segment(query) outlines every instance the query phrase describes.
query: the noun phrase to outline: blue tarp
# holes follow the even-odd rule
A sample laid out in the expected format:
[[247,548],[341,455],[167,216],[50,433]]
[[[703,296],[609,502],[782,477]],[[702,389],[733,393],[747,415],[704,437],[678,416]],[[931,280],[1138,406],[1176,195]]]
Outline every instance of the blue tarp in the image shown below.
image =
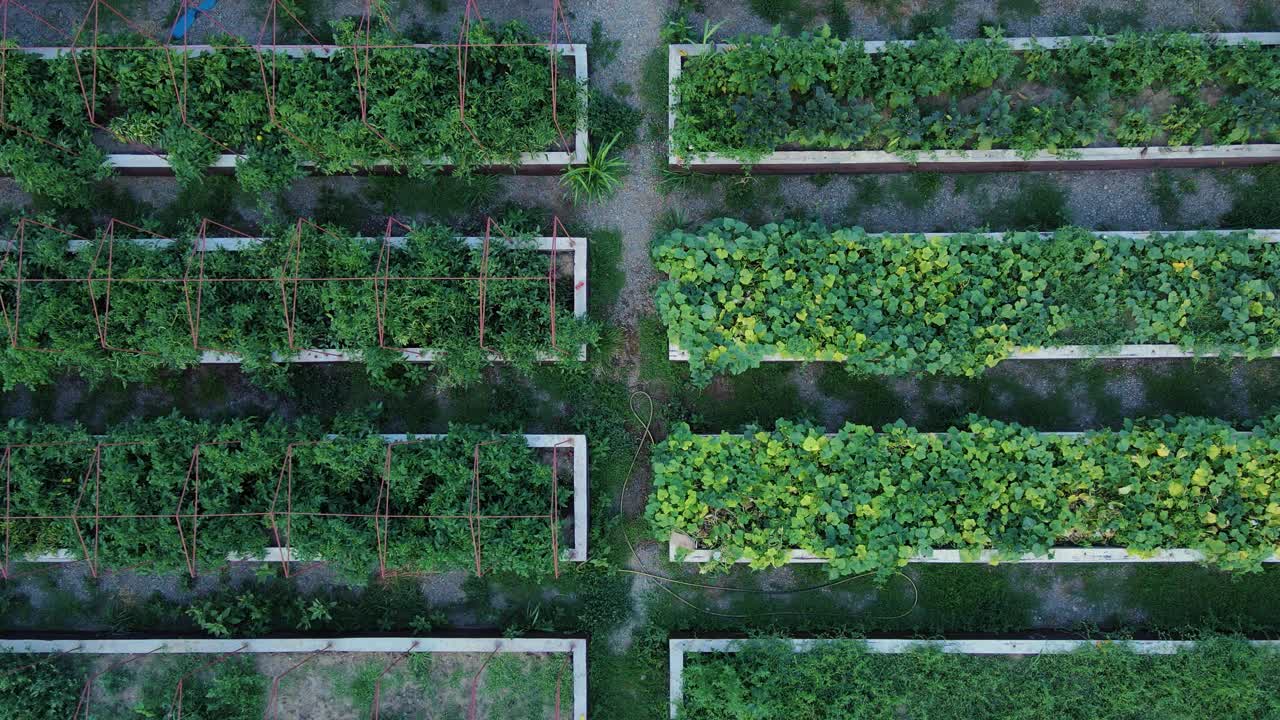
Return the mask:
[[212,10],[216,5],[218,0],[203,0],[194,8],[188,7],[175,24],[172,34],[173,38],[178,39],[182,39],[195,23],[199,16],[204,13]]

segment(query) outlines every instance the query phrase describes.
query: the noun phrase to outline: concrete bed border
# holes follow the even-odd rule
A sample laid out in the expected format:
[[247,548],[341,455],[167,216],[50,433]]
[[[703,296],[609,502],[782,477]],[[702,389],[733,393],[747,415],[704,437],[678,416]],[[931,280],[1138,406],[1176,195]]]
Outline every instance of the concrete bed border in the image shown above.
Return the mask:
[[[549,237],[532,238],[536,245],[536,249],[541,252],[571,253],[573,270],[573,318],[585,318],[588,312],[588,262],[589,240],[582,237],[553,238]],[[359,353],[327,348],[303,350],[291,357],[273,353],[273,362],[310,364],[360,362]],[[262,238],[210,237],[204,239],[203,250],[237,251],[261,242]],[[203,351],[200,358],[200,364],[241,364],[242,360],[237,354],[212,351]],[[405,360],[412,363],[430,363],[436,360],[438,352],[432,349],[408,348],[400,351]],[[170,245],[176,241],[164,239],[141,239],[134,242],[161,247]],[[483,245],[483,237],[461,237],[462,241],[473,248]],[[407,238],[401,237],[386,238],[393,247],[403,246]],[[577,360],[586,362],[588,349],[585,344],[578,349]],[[89,242],[77,240],[69,242],[69,247],[76,249],[90,246]],[[545,354],[538,358],[539,362],[558,362],[556,356]],[[491,352],[490,361],[503,362],[503,357]],[[9,247],[10,243],[6,241],[0,247]],[[375,238],[368,239],[383,242]]]
[[[1215,351],[1199,352],[1183,350],[1179,345],[1165,344],[1126,344],[1112,347],[1101,346],[1069,345],[1045,348],[1016,348],[1011,355],[1000,361],[1065,360],[1087,359],[1108,360],[1216,358],[1221,354]],[[1280,243],[1280,229],[1261,229],[1257,230],[1189,230],[1167,231],[1092,231],[1096,236],[1144,240],[1154,235],[1166,236],[1207,233],[1222,236],[1245,233],[1271,244]],[[921,233],[903,232],[899,233],[869,233],[869,236],[922,234],[928,237],[944,237],[973,234],[999,239],[1013,232],[961,233],[951,232],[935,233],[931,232]],[[815,357],[799,357],[771,352],[763,357],[763,362],[835,362],[829,358]],[[674,362],[688,362],[691,354],[669,339],[668,360]],[[1039,236],[1046,239],[1054,236],[1053,232],[1040,232]],[[1280,348],[1273,351],[1271,357],[1280,358]],[[1243,358],[1243,353],[1231,353],[1228,357]]]
[[[749,166],[753,171],[769,173],[872,173],[918,171],[972,172],[1022,170],[1076,170],[1163,167],[1228,167],[1280,162],[1280,144],[1188,146],[1108,147],[1071,149],[1072,157],[1042,151],[1029,158],[1022,157],[1014,150],[957,150],[921,151],[915,163],[891,152],[864,150],[848,151],[778,150],[751,164],[714,153],[683,158],[672,146],[671,134],[676,124],[677,105],[676,82],[682,71],[682,58],[689,56],[734,49],[734,43],[709,44],[674,44],[668,46],[668,161],[669,165],[710,172],[740,172]],[[1248,41],[1269,45],[1280,45],[1280,32],[1224,33],[1209,35],[1228,44],[1239,44]],[[1041,47],[1060,47],[1072,42],[1074,36],[1054,36],[1042,38],[1005,38],[1014,49],[1024,49],[1037,42]],[[913,40],[863,42],[864,52],[877,54],[888,43],[911,45]],[[982,39],[968,39],[972,42],[986,41]]]
[[[574,562],[585,562],[588,557],[589,494],[587,440],[584,434],[524,434],[529,446],[533,448],[549,448],[568,442],[573,452],[573,525],[574,541],[573,546],[562,550],[561,559]],[[292,550],[286,554],[285,547],[266,547],[262,555],[250,557],[229,554],[227,561],[232,562],[323,562],[323,558],[300,558]],[[57,552],[16,558],[15,563],[74,563],[83,560],[69,550],[64,549]],[[382,438],[389,443],[406,441],[410,436],[406,434],[381,434]],[[444,434],[414,434],[413,439],[434,439],[448,437]]]
[[[1148,556],[1140,556],[1118,547],[1097,546],[1093,547],[1059,546],[1051,549],[1051,555],[1044,556],[1027,553],[1015,558],[1001,557],[993,550],[983,550],[977,560],[962,560],[958,549],[935,549],[929,556],[914,556],[907,561],[912,564],[1107,564],[1130,563],[1196,563],[1205,561],[1204,553],[1196,550],[1181,548],[1173,548],[1156,551]],[[716,562],[723,554],[717,550],[698,548],[695,539],[683,533],[673,532],[668,541],[668,558],[669,562],[702,563]],[[787,564],[824,564],[830,561],[801,549],[790,549]],[[1080,437],[1084,432],[1045,432],[1040,435]],[[1280,552],[1266,559],[1263,563],[1280,563]],[[736,564],[750,563],[748,559],[738,558]],[[720,437],[705,433],[701,438]]]
[[[530,174],[552,171],[587,162],[589,152],[588,121],[589,104],[584,94],[581,113],[574,131],[574,146],[572,151],[550,151],[542,153],[522,153],[516,169]],[[109,153],[106,164],[126,175],[172,175],[172,169],[165,153]],[[588,60],[588,45],[581,43],[557,43],[553,46],[561,55],[574,58],[574,81],[586,87],[589,81]],[[310,54],[320,57],[329,57],[340,51],[349,50],[347,46],[299,45],[280,45],[260,52],[278,52],[295,58]],[[16,48],[10,51],[36,55],[47,61],[72,52],[71,47],[33,46]],[[232,50],[252,50],[252,48],[225,48],[204,44],[169,47],[173,52],[188,52],[193,55]],[[209,169],[215,172],[234,172],[240,154],[220,154]],[[391,164],[381,162],[346,174],[357,174],[391,170]],[[510,165],[485,165],[483,170],[510,170]],[[439,49],[431,44],[417,44],[424,50]],[[440,168],[450,167],[451,163],[446,159],[437,164]],[[304,163],[302,167],[312,167],[313,163]],[[78,48],[76,52],[84,52],[86,48]]]
[[[1124,646],[1139,654],[1170,654],[1189,649],[1197,643],[1190,641],[1142,640],[1119,641],[1010,639],[1006,640],[922,640],[912,639],[828,640],[788,639],[795,652],[803,652],[819,645],[849,642],[863,643],[872,653],[899,654],[926,647],[936,648],[944,653],[978,655],[1032,655],[1073,652],[1087,646],[1104,645]],[[689,653],[730,653],[739,651],[744,640],[730,639],[670,639],[669,644],[669,710],[671,719],[676,720],[683,697],[684,654]],[[1280,649],[1280,641],[1268,640],[1252,640],[1251,644],[1262,648]]]
[[324,639],[226,639],[50,640],[0,639],[0,653],[19,653],[103,655],[110,654],[144,655],[149,654],[310,653],[324,652],[343,653],[531,653],[568,654],[572,657],[573,720],[584,720],[587,716],[587,675],[586,640],[573,638],[465,638],[355,637]]

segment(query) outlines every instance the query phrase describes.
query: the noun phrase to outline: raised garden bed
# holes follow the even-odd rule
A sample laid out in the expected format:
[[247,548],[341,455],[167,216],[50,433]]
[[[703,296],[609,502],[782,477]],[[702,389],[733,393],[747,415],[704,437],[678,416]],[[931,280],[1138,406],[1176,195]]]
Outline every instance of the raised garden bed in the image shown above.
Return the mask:
[[0,640],[0,698],[13,716],[29,720],[64,720],[71,717],[213,717],[235,720],[372,717],[469,717],[477,720],[515,717],[543,720],[565,717],[587,718],[586,640],[552,638],[377,638],[281,639]]
[[1139,716],[1197,720],[1212,706],[1215,717],[1263,717],[1276,708],[1280,642],[1209,636],[1199,641],[1140,640],[1120,641],[1019,639],[930,641],[907,639],[836,640],[780,640],[674,639],[669,642],[671,720],[706,720],[737,716],[723,709],[748,708],[758,717],[808,719],[834,717],[901,718],[954,716],[989,717],[1087,717],[1099,720],[1120,720]]
[[1252,433],[1240,433],[1224,422],[1194,418],[1128,422],[1122,430],[1047,434],[1015,425],[973,418],[962,428],[938,434],[922,433],[899,423],[879,431],[849,423],[835,435],[811,425],[781,420],[774,432],[696,436],[682,423],[654,450],[654,488],[646,513],[657,537],[669,541],[670,560],[727,565],[738,561],[759,569],[793,563],[827,563],[833,576],[870,572],[883,579],[908,563],[1077,562],[1205,562],[1228,570],[1251,571],[1280,560],[1280,488],[1276,486],[1278,419],[1269,420]]
[[70,240],[65,232],[29,222],[0,261],[0,294],[9,343],[1,358],[7,388],[19,382],[40,386],[66,370],[127,380],[145,380],[161,369],[179,369],[198,364],[244,364],[249,372],[271,374],[279,363],[364,362],[376,382],[395,364],[432,362],[444,366],[447,385],[474,382],[484,364],[508,360],[525,369],[535,362],[584,361],[597,332],[587,318],[587,240],[583,238],[453,238],[445,227],[410,229],[409,237],[360,238],[302,223],[268,238],[202,236],[185,242],[164,238],[118,238],[114,226],[96,241]]
[[1280,356],[1280,231],[1098,232],[1067,228],[1054,233],[975,233],[867,234],[859,228],[837,229],[791,222],[754,229],[733,219],[712,221],[693,235],[677,230],[659,239],[653,250],[656,267],[669,276],[657,289],[658,312],[668,329],[671,361],[689,361],[695,382],[706,382],[717,372],[739,373],[765,362],[836,361],[865,374],[900,374],[914,371],[973,376],[1001,361],[1094,358],[1183,358],[1228,355],[1253,359]]
[[[326,174],[360,172],[423,172],[424,168],[471,170],[511,168],[532,173],[554,172],[587,159],[587,50],[584,44],[547,44],[516,23],[497,28],[473,24],[465,52],[456,46],[411,43],[392,37],[372,38],[370,51],[351,49],[366,42],[351,29],[333,45],[285,45],[256,48],[245,45],[145,46],[126,38],[103,38],[99,48],[27,47],[5,52],[8,153],[0,153],[0,170],[14,175],[25,189],[72,203],[87,181],[114,172],[133,174],[173,174],[190,183],[209,171],[237,172],[244,188],[254,194],[283,187],[302,170]],[[458,90],[461,78],[467,82],[465,95]]]
[[[845,43],[829,37],[755,37],[736,44],[669,45],[669,163],[699,170],[785,172],[981,171],[1250,165],[1280,161],[1274,99],[1280,86],[1280,33],[1230,33],[1218,35],[1126,35],[1103,38],[1047,37],[954,41],[937,35],[912,41]],[[711,52],[739,58],[699,63]],[[1064,63],[1054,62],[1058,52],[1071,57]]]
[[581,435],[505,435],[459,426],[446,435],[375,434],[356,421],[339,434],[321,432],[313,421],[293,423],[236,421],[219,425],[171,418],[128,424],[103,437],[54,426],[14,425],[6,433],[2,460],[7,482],[5,500],[5,575],[10,575],[10,563],[86,562],[91,573],[128,567],[158,573],[186,570],[192,575],[230,562],[324,562],[341,574],[359,581],[377,566],[381,575],[456,570],[512,572],[532,576],[559,573],[559,562],[587,560],[588,474],[586,439]]

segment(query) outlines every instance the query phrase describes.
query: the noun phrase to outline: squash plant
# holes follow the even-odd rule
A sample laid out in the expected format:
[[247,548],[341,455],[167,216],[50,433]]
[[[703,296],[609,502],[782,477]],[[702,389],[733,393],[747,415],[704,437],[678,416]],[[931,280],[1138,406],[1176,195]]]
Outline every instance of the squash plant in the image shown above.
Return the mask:
[[[143,37],[107,37],[100,45],[147,49],[105,50],[79,56],[79,73],[70,55],[47,61],[19,53],[9,53],[5,94],[8,127],[0,129],[0,170],[15,176],[24,189],[66,204],[84,204],[87,184],[109,173],[101,146],[126,144],[122,152],[165,152],[181,182],[197,182],[220,153],[239,153],[238,176],[245,190],[255,195],[285,187],[307,162],[323,173],[353,172],[378,164],[420,175],[447,161],[462,173],[486,164],[517,164],[522,153],[541,153],[572,141],[586,94],[560,56],[556,60],[560,82],[552,98],[550,49],[521,24],[472,25],[468,39],[465,115],[459,108],[459,53],[450,47],[411,48],[404,39],[384,34],[367,39],[373,51],[350,50],[366,41],[349,19],[336,25],[336,51],[330,58],[255,51],[236,38],[217,39],[215,51],[197,54],[164,49]],[[89,92],[97,121],[108,133],[89,124],[83,92]],[[92,72],[94,83],[80,80]]]
[[[424,348],[438,351],[443,385],[465,385],[477,380],[492,351],[525,371],[543,356],[573,363],[582,344],[594,345],[599,330],[592,322],[572,316],[573,278],[557,269],[556,345],[552,347],[548,275],[551,254],[533,248],[528,238],[492,240],[486,265],[482,248],[467,246],[445,226],[412,228],[402,247],[393,247],[382,265],[378,264],[382,241],[305,224],[299,239],[294,225],[270,229],[261,243],[237,250],[206,249],[202,263],[191,251],[194,238],[182,238],[166,247],[131,240],[117,232],[109,256],[102,238],[74,250],[62,233],[29,225],[25,243],[21,308],[17,313],[16,258],[0,268],[0,288],[9,315],[18,314],[16,341],[0,351],[0,371],[6,387],[44,384],[72,369],[93,380],[143,381],[162,370],[187,368],[201,360],[191,332],[197,327],[199,347],[241,354],[245,369],[264,382],[278,381],[282,368],[272,357],[290,357],[300,349],[337,349],[351,352],[365,364],[374,383],[390,385],[389,370],[406,364],[401,353],[387,348]],[[486,278],[484,312],[484,347],[480,343],[480,284],[478,280],[394,278],[479,278],[483,266]],[[108,349],[104,349],[95,320],[94,302],[105,323]],[[384,346],[379,344],[377,317],[380,304],[384,309]],[[92,270],[93,282],[59,282],[66,278],[88,278]],[[291,281],[290,277],[342,279]],[[106,278],[111,271],[109,304]]]
[[796,547],[828,560],[832,576],[872,572],[883,580],[911,559],[942,548],[958,549],[963,559],[975,560],[986,549],[1008,558],[1025,553],[1043,555],[1062,545],[1121,547],[1139,554],[1184,547],[1203,552],[1209,563],[1227,570],[1259,571],[1265,559],[1280,551],[1280,417],[1268,419],[1250,435],[1240,433],[1223,421],[1198,418],[1127,421],[1122,429],[1090,431],[1080,436],[1047,435],[1015,424],[970,417],[964,425],[933,436],[898,423],[881,429],[848,423],[832,436],[808,423],[779,420],[772,432],[750,427],[744,435],[697,436],[681,423],[654,449],[654,490],[645,512],[658,539],[676,532],[693,537],[698,547],[721,551],[724,565],[743,558],[755,568],[781,566]]
[[[172,515],[183,497],[182,514],[193,514],[194,484],[183,494],[195,448],[199,443],[199,524],[193,529],[190,516],[183,519],[186,542],[194,544],[199,569],[224,567],[228,554],[255,556],[276,542],[268,512],[274,507],[281,545],[287,537],[296,557],[320,557],[337,572],[355,581],[366,579],[379,560],[379,537],[382,532],[388,569],[414,571],[475,570],[471,524],[475,449],[480,443],[480,515],[531,516],[526,519],[485,519],[477,522],[485,570],[538,576],[552,570],[549,520],[552,509],[552,468],[544,453],[528,447],[523,437],[452,425],[447,436],[394,446],[391,456],[388,505],[377,504],[387,465],[387,443],[364,422],[341,417],[331,429],[305,418],[296,422],[235,420],[223,423],[186,420],[176,416],[131,422],[97,439],[80,429],[11,420],[0,439],[2,445],[55,445],[10,448],[10,505],[13,517],[56,516],[53,520],[15,519],[8,524],[12,559],[64,550],[83,557],[81,538],[91,549],[96,536],[99,566],[168,574],[188,569]],[[562,530],[572,517],[572,479],[561,477],[557,495]],[[80,536],[71,517],[88,476],[87,497],[96,497],[101,520],[95,523],[92,503],[79,507]],[[335,517],[344,514],[372,516],[380,511],[403,516],[456,516],[436,519],[392,518],[380,529],[372,517]],[[100,441],[100,478],[87,473]],[[287,447],[293,444],[291,472],[284,473]],[[287,485],[277,487],[283,477],[292,477],[291,500]],[[118,517],[152,514],[157,518]]]
[[1035,233],[1008,233],[995,239],[974,232],[945,236],[914,234],[868,234],[860,228],[829,228],[794,221],[754,228],[732,219],[719,219],[691,234],[677,229],[659,238],[652,249],[656,267],[669,277],[657,288],[657,307],[673,342],[690,353],[692,379],[705,384],[715,372],[739,373],[759,365],[768,353],[842,362],[854,373],[899,374],[915,371],[972,376],[1008,357],[1015,348],[1134,343],[1174,344],[1191,349],[1238,352],[1255,359],[1280,348],[1280,248],[1243,232],[1222,236],[1205,233],[1156,234],[1142,241],[1065,227],[1046,240]]
[[780,149],[883,150],[912,159],[928,151],[1012,149],[1027,158],[1041,151],[1066,154],[1083,147],[1266,143],[1280,142],[1280,48],[1251,42],[1233,45],[1182,33],[1137,34],[1073,39],[1065,48],[1037,46],[1016,52],[997,31],[978,41],[955,41],[939,30],[920,36],[912,45],[891,41],[879,53],[867,53],[860,41],[841,42],[825,28],[814,34],[741,37],[731,49],[686,56],[674,88],[677,99],[671,145],[678,155],[692,157],[715,153],[750,163]]

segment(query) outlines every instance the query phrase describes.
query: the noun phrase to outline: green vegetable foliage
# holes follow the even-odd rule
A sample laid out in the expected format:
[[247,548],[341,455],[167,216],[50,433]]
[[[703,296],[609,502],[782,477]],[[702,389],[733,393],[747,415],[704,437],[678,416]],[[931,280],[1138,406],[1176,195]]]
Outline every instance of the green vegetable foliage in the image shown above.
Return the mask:
[[[444,385],[465,385],[476,381],[493,353],[527,371],[543,356],[574,363],[582,344],[595,345],[599,328],[573,315],[573,277],[564,264],[568,252],[557,256],[554,347],[548,281],[552,254],[534,249],[529,238],[514,238],[511,244],[495,234],[486,254],[482,245],[468,246],[443,226],[410,229],[403,245],[383,248],[384,242],[305,224],[271,229],[261,243],[195,253],[190,236],[165,246],[123,238],[119,229],[109,245],[104,236],[76,250],[63,232],[28,224],[21,268],[14,253],[0,268],[0,284],[10,341],[0,353],[0,370],[6,390],[19,383],[41,385],[72,369],[93,380],[145,381],[163,369],[180,369],[199,363],[203,350],[237,353],[247,371],[269,383],[284,370],[273,359],[287,360],[303,349],[345,350],[363,362],[375,384],[393,384],[388,372],[408,363],[396,347],[438,350]],[[384,318],[383,344],[379,344],[379,307]],[[91,277],[93,281],[63,282],[59,279]],[[15,280],[21,271],[21,305]],[[482,306],[484,321],[483,348],[480,332]]]
[[678,98],[671,144],[677,153],[691,158],[715,152],[750,163],[778,149],[885,150],[910,158],[927,151],[1008,148],[1028,157],[1040,151],[1065,154],[1082,147],[1267,143],[1280,142],[1280,48],[1251,42],[1235,45],[1181,33],[1074,38],[1066,47],[1051,49],[1037,44],[1017,52],[996,32],[979,41],[956,41],[937,30],[910,43],[890,42],[879,52],[866,52],[861,42],[842,43],[825,29],[816,35],[743,37],[730,50],[687,56],[675,88]]
[[[218,39],[213,52],[195,54],[136,37],[104,37],[100,45],[142,49],[106,50],[48,60],[15,52],[6,54],[6,127],[0,131],[0,170],[12,174],[25,189],[67,204],[84,204],[88,182],[106,175],[104,146],[123,152],[166,152],[180,181],[198,182],[219,154],[239,152],[238,175],[243,188],[253,194],[282,188],[299,175],[301,163],[312,163],[321,174],[351,172],[380,163],[421,176],[446,161],[464,173],[486,164],[518,164],[521,153],[540,153],[572,142],[585,94],[562,58],[556,60],[560,79],[553,104],[549,49],[521,24],[471,26],[467,54],[448,46],[422,48],[390,35],[363,36],[349,19],[336,25],[336,51],[329,57],[253,51],[239,38]],[[460,106],[459,63],[466,61],[465,112]],[[95,123],[110,131],[94,129],[85,107],[84,90],[90,91]],[[350,48],[368,43],[376,48],[367,53]]]
[[[265,547],[287,543],[297,558],[320,558],[341,575],[360,582],[379,564],[379,549],[384,547],[387,571],[475,570],[477,563],[469,514],[503,517],[476,521],[483,571],[537,576],[551,572],[552,471],[549,452],[529,448],[523,437],[461,426],[451,427],[447,436],[391,446],[364,423],[345,418],[335,426],[333,439],[313,420],[292,423],[237,420],[218,425],[171,417],[122,425],[100,439],[81,430],[11,421],[2,440],[9,450],[11,516],[8,528],[11,558],[67,550],[82,558],[96,545],[98,566],[164,574],[188,570],[184,547],[194,547],[198,570],[223,568],[228,554],[257,557]],[[572,517],[573,482],[563,461],[555,499],[562,532]],[[172,516],[180,505],[183,518],[181,533]],[[479,496],[473,490],[478,448]],[[193,521],[197,481],[199,521]],[[52,520],[28,519],[37,516],[59,516]],[[394,516],[375,522],[376,513]],[[116,517],[150,514],[158,518]],[[197,458],[199,474],[191,473]]]
[[913,371],[972,376],[1008,357],[1014,349],[1069,345],[1174,344],[1190,349],[1238,352],[1252,359],[1269,355],[1280,346],[1280,244],[1267,243],[1244,232],[1221,236],[1206,233],[1156,234],[1147,239],[1131,239],[1066,227],[1046,240],[1033,233],[1011,233],[993,239],[973,232],[951,235],[867,234],[860,228],[827,229],[820,225],[791,222],[754,228],[723,218],[692,234],[677,230],[659,238],[653,250],[655,264],[669,278],[657,288],[657,307],[673,342],[689,352],[693,380],[705,383],[714,372],[739,373],[759,365],[766,354],[844,362],[853,372],[896,375]]
[[1030,428],[972,417],[965,426],[932,436],[898,423],[876,433],[872,427],[848,424],[831,437],[815,425],[780,420],[773,432],[751,429],[744,435],[697,436],[681,423],[654,449],[654,492],[645,511],[658,538],[677,532],[693,537],[699,547],[722,551],[725,564],[742,557],[758,568],[783,565],[794,548],[828,559],[832,576],[870,572],[884,579],[913,558],[940,549],[959,549],[962,559],[975,560],[987,549],[1008,558],[1025,553],[1044,555],[1057,545],[1116,546],[1141,554],[1163,549],[1188,548],[1203,552],[1210,563],[1228,570],[1255,571],[1280,548],[1280,417],[1269,420],[1253,434],[1240,434],[1224,422],[1204,419],[1128,421],[1122,430],[1098,430],[1075,436],[1042,434]]
[[1139,654],[1122,643],[1088,646],[1076,652],[1029,657],[950,654],[931,648],[899,654],[871,653],[857,640],[826,643],[796,654],[786,642],[766,640],[747,642],[735,653],[697,653],[685,655],[684,700],[679,720],[828,720],[912,720],[925,718],[1123,720],[1148,717],[1175,720],[1272,717],[1280,713],[1280,698],[1274,690],[1280,674],[1275,651],[1229,637],[1206,637],[1189,649],[1170,655]]

